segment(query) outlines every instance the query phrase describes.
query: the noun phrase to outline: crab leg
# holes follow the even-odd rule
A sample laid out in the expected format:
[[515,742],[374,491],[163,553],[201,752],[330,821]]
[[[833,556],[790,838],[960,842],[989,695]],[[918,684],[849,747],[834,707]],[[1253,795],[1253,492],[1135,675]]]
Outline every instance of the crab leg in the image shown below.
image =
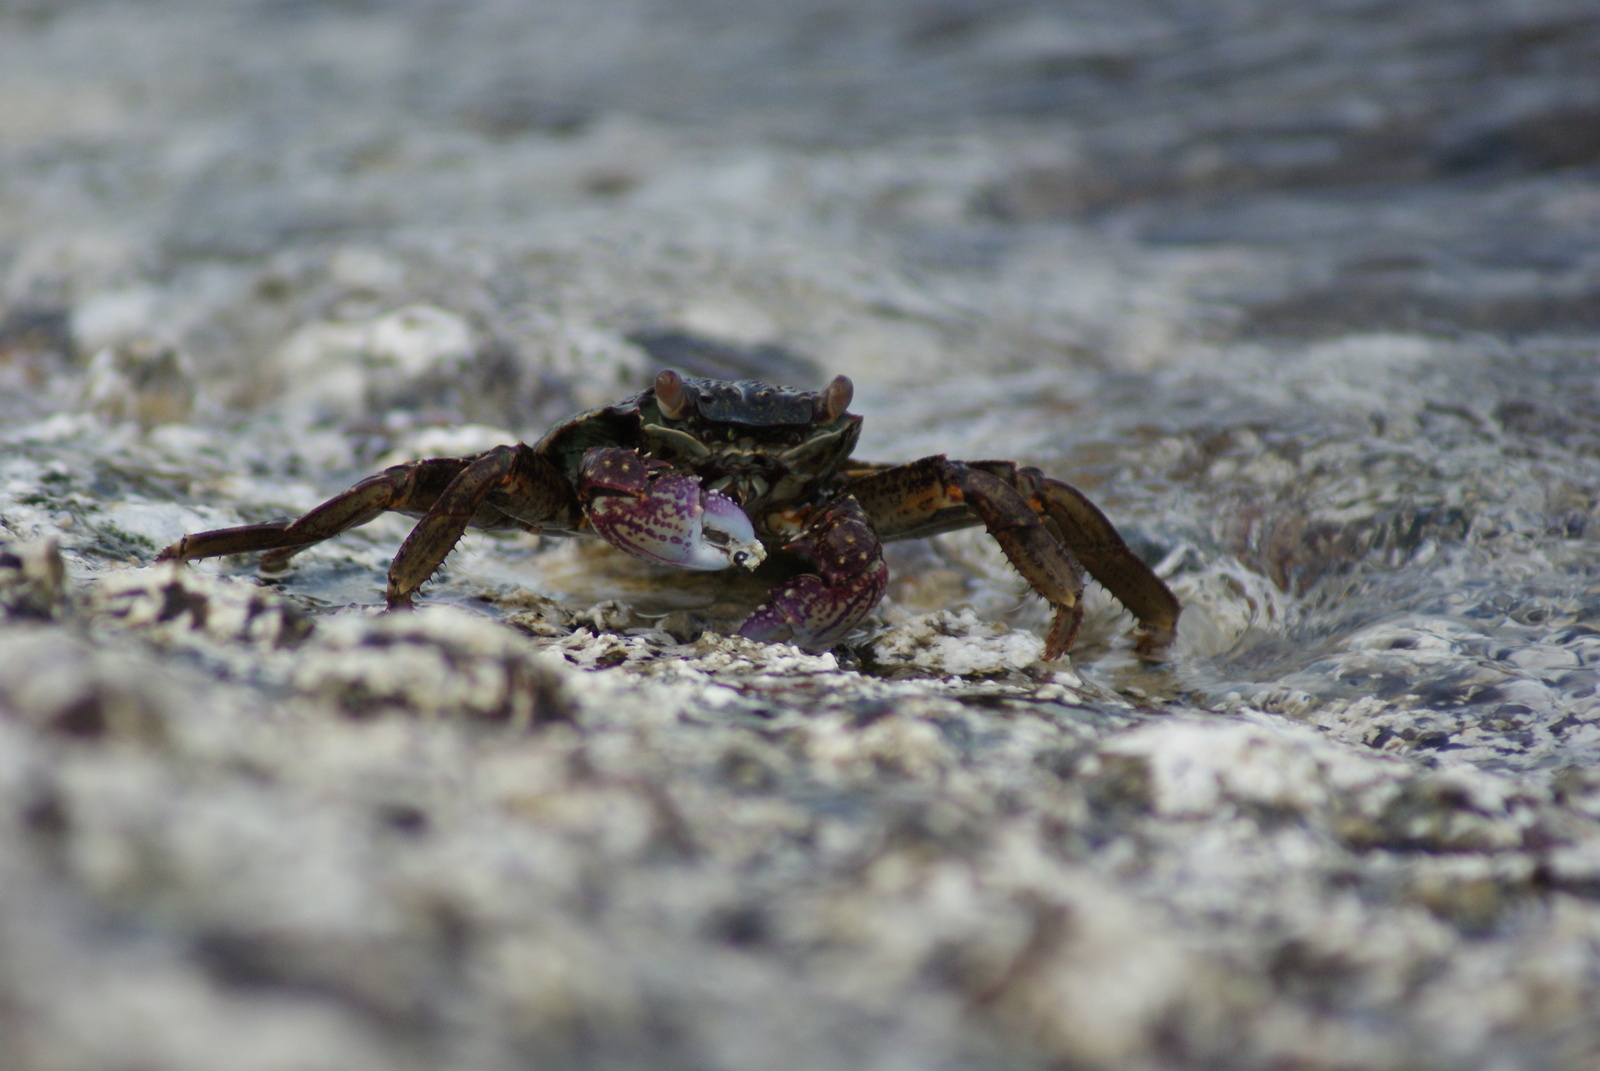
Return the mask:
[[173,560],[184,561],[258,551],[269,552],[263,559],[264,568],[282,567],[295,552],[367,523],[387,510],[425,512],[439,493],[471,460],[450,458],[428,460],[395,466],[371,476],[298,518],[188,534],[158,553],[157,561]]
[[[414,592],[436,571],[470,526],[487,529],[509,527],[536,530],[542,523],[564,527],[576,523],[576,505],[558,469],[523,444],[496,447],[477,456],[450,481],[403,542],[389,569],[386,597],[390,608],[410,606]],[[490,495],[519,504],[516,514],[485,504]]]
[[[390,607],[409,605],[414,592],[437,568],[469,525],[480,528],[536,528],[541,522],[565,528],[577,525],[577,506],[560,475],[551,464],[521,445],[499,447],[474,457],[429,459],[392,467],[365,480],[292,521],[277,521],[190,534],[161,551],[156,560],[191,560],[261,550],[264,570],[282,569],[295,552],[369,522],[387,510],[422,517],[396,555],[389,572],[387,596]],[[513,513],[485,501],[495,493],[523,505]]]
[[1077,490],[1036,470],[1001,461],[962,463],[934,455],[902,466],[853,474],[849,489],[863,504],[883,540],[926,536],[982,522],[1033,590],[1053,605],[1056,614],[1046,642],[1046,658],[1058,658],[1070,649],[1082,620],[1081,597],[1084,567],[1138,617],[1146,632],[1139,645],[1144,650],[1170,641],[1180,609],[1175,598],[1155,574],[1130,551],[1108,519]]
[[1110,520],[1076,487],[1044,475],[1040,470],[1007,461],[969,461],[970,467],[987,471],[1011,485],[1037,510],[1042,510],[1061,542],[1081,562],[1088,572],[1137,618],[1144,631],[1137,645],[1145,651],[1171,643],[1182,607],[1168,586],[1130,549]]
[[881,544],[859,502],[846,494],[815,510],[806,521],[799,537],[784,547],[815,562],[821,575],[801,574],[782,582],[769,592],[769,598],[740,626],[739,635],[765,643],[786,638],[806,650],[823,651],[835,645],[880,602],[887,587],[888,572],[881,553]]

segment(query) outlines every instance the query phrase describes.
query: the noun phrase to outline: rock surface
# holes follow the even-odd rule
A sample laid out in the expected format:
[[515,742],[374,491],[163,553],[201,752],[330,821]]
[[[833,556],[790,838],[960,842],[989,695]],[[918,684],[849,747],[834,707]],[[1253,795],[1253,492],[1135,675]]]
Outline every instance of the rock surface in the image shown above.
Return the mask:
[[[0,1063],[18,1071],[616,1068],[775,1069],[1587,1069],[1600,1063],[1600,17],[1581,0],[1359,3],[710,0],[48,3],[0,1]],[[640,388],[658,366],[815,385],[848,372],[867,421],[863,457],[1017,457],[1088,489],[1185,602],[1177,643],[1159,662],[1133,654],[1126,615],[1098,589],[1072,662],[1039,663],[1046,615],[981,531],[890,547],[891,595],[867,628],[824,656],[730,636],[762,593],[748,578],[661,573],[595,546],[470,536],[410,616],[375,613],[404,520],[389,517],[305,553],[279,578],[239,561],[153,566],[155,551],[184,533],[300,512],[381,465],[535,436],[553,421]]]

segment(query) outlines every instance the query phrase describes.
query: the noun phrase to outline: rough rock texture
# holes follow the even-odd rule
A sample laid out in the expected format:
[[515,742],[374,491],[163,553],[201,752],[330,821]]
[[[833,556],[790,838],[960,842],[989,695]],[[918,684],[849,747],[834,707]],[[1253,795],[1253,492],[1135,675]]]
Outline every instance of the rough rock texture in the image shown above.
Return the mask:
[[[0,1],[0,1067],[10,1071],[511,1071],[519,1068],[1584,1071],[1600,1064],[1600,22],[1591,3],[917,0],[587,0],[365,3]],[[186,532],[300,512],[383,464],[505,443],[640,387],[659,366],[813,386],[848,372],[867,420],[863,457],[1017,457],[1088,489],[1186,603],[1177,643],[1160,661],[1134,655],[1127,617],[1098,589],[1071,662],[1040,663],[1045,613],[981,531],[890,547],[891,594],[868,627],[820,657],[729,635],[763,593],[746,577],[662,573],[595,546],[470,536],[410,616],[375,612],[404,519],[382,518],[261,579],[249,560],[152,566],[156,550]]]

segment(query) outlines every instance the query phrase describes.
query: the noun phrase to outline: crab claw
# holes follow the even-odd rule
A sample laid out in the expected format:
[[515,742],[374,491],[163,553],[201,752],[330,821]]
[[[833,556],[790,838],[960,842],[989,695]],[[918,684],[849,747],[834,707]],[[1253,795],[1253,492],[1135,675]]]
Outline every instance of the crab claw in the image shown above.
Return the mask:
[[822,652],[834,647],[871,612],[881,600],[887,587],[887,568],[880,558],[874,565],[841,585],[829,585],[817,576],[804,574],[784,582],[771,590],[768,599],[751,614],[740,627],[738,635],[761,642],[771,642],[784,639],[809,652]]
[[740,636],[765,643],[785,639],[810,652],[824,651],[836,645],[874,609],[887,589],[888,571],[882,557],[880,544],[859,504],[851,497],[836,500],[808,525],[800,537],[785,548],[812,559],[821,575],[803,574],[780,583],[740,627]]
[[754,569],[764,560],[767,551],[757,538],[749,518],[733,499],[702,487],[698,477],[678,474],[652,475],[645,462],[632,452],[616,448],[593,448],[585,456],[580,468],[580,489],[590,524],[609,544],[637,558],[663,565],[709,571],[738,566]]

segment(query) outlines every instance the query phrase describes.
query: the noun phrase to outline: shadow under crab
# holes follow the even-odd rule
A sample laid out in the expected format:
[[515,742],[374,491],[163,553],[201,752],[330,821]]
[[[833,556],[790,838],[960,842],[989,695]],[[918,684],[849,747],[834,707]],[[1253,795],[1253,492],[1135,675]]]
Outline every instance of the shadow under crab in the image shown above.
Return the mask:
[[503,445],[468,457],[422,459],[387,468],[297,518],[190,534],[162,550],[158,560],[188,560],[261,551],[263,569],[281,570],[296,552],[392,511],[420,518],[389,566],[388,607],[405,608],[469,528],[522,530],[555,536],[595,536],[641,560],[693,570],[758,567],[770,557],[783,564],[766,600],[742,623],[739,634],[758,641],[786,640],[813,652],[833,647],[882,599],[889,579],[881,544],[983,525],[1029,584],[1055,611],[1044,654],[1052,660],[1068,652],[1080,627],[1085,570],[1140,620],[1140,649],[1149,650],[1171,641],[1181,608],[1170,590],[1129,548],[1106,516],[1080,490],[1007,460],[956,461],[939,454],[900,465],[852,460],[863,418],[847,411],[854,389],[843,375],[816,393],[759,382],[699,379],[663,370],[651,388],[611,405],[589,410],[553,428],[536,444]]

